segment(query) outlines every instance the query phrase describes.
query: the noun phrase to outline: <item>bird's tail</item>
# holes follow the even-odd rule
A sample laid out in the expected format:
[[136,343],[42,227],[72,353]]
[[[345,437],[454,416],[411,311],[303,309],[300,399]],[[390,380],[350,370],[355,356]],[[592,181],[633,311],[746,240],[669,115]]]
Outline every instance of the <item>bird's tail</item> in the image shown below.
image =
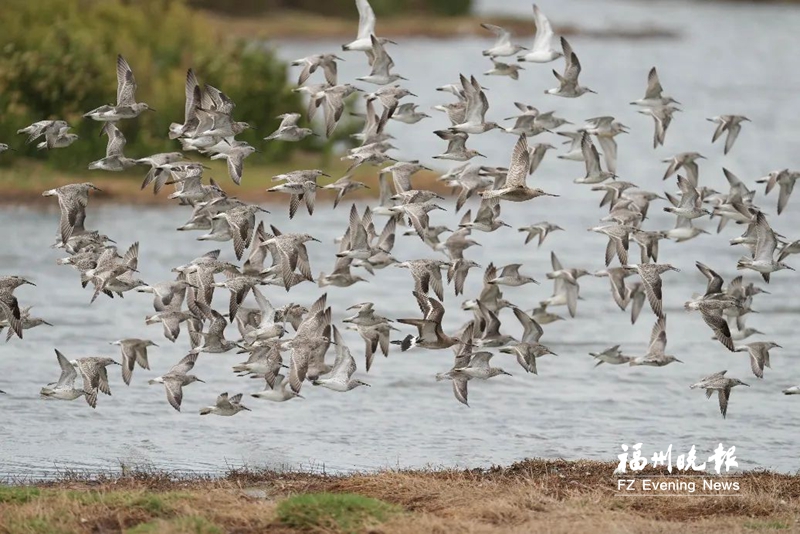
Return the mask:
[[200,415],[207,415],[211,413],[211,409],[209,408],[202,408],[200,411]]
[[401,347],[401,351],[406,351],[414,345],[414,336],[408,334],[404,339],[399,341],[395,340],[391,341],[391,344],[398,345]]
[[169,139],[173,140],[180,137],[183,133],[184,125],[176,123],[171,123],[169,127]]

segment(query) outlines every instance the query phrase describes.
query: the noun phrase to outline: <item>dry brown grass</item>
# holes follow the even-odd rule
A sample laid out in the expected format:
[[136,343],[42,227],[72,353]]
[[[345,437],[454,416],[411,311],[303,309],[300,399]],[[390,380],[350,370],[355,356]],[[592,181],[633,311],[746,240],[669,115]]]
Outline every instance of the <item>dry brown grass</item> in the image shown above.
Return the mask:
[[[401,512],[390,516],[383,524],[364,525],[363,531],[384,533],[513,532],[722,532],[797,531],[800,514],[800,476],[751,471],[738,478],[743,489],[738,497],[677,497],[627,498],[615,497],[614,463],[529,460],[504,468],[465,470],[386,471],[373,474],[330,476],[314,474],[238,471],[219,479],[177,479],[161,474],[137,473],[91,481],[72,476],[58,482],[22,487],[0,488],[0,532],[116,532],[128,529],[139,532],[294,532],[278,520],[275,506],[285,498],[306,493],[344,493],[361,495],[394,504]],[[315,531],[337,532],[329,525]]]

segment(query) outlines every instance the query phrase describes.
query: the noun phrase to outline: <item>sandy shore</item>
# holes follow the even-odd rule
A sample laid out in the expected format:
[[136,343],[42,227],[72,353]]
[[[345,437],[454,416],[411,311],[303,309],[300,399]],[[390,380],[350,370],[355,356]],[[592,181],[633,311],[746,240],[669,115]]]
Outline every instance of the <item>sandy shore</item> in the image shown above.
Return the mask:
[[[285,472],[232,472],[222,478],[173,479],[166,474],[138,472],[92,480],[66,475],[55,483],[0,487],[0,532],[339,532],[407,533],[486,532],[681,532],[746,532],[797,529],[800,512],[800,476],[751,471],[735,476],[742,489],[734,496],[658,496],[627,498],[617,496],[618,479],[612,474],[616,464],[604,462],[527,460],[504,468],[461,470],[392,471],[342,476]],[[666,472],[646,471],[642,474],[652,477]]]

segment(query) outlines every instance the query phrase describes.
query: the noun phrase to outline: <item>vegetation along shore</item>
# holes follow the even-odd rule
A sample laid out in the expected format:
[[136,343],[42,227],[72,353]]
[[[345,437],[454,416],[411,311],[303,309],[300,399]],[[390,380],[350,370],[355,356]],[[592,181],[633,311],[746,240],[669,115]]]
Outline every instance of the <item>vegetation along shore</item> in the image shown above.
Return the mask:
[[[797,530],[800,513],[800,476],[759,471],[747,472],[738,477],[741,489],[737,496],[679,496],[640,498],[619,498],[613,462],[533,460],[502,467],[466,470],[408,470],[334,476],[296,472],[234,470],[219,478],[174,478],[164,473],[127,471],[122,475],[89,479],[73,474],[52,482],[0,487],[0,532],[128,532],[132,533],[301,532],[349,533],[354,532],[392,533],[499,532],[698,532],[760,532]],[[645,470],[646,475],[667,474]]]

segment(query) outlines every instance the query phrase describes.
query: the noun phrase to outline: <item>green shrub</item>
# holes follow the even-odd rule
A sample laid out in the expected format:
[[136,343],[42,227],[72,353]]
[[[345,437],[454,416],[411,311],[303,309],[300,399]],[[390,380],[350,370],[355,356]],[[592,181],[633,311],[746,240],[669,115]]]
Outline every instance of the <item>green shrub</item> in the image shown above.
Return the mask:
[[371,4],[377,16],[382,15],[389,15],[427,13],[449,16],[465,15],[470,13],[472,0],[371,0]]
[[[216,0],[190,0],[190,5],[235,16],[246,16],[254,14],[265,14],[275,10],[286,9],[308,11],[324,15],[354,18],[358,16],[354,0],[242,0],[223,2]],[[425,13],[431,13],[448,16],[465,15],[471,11],[472,0],[369,0],[371,5],[377,16],[388,16],[404,14]]]
[[[138,85],[137,100],[148,103],[156,112],[145,112],[136,119],[120,121],[119,126],[127,138],[126,155],[133,157],[179,148],[176,141],[169,141],[167,134],[170,122],[182,123],[184,114],[184,81],[187,68],[193,67],[201,83],[210,83],[227,93],[237,104],[233,114],[236,120],[252,121],[259,130],[245,133],[238,137],[266,151],[253,156],[253,160],[285,158],[296,145],[283,143],[265,147],[261,140],[276,123],[275,115],[300,109],[300,99],[287,84],[286,67],[269,50],[215,35],[201,16],[178,0],[4,0],[0,22],[0,141],[10,143],[24,155],[43,158],[62,169],[83,170],[89,162],[104,156],[106,139],[99,136],[102,124],[82,117],[83,113],[101,105],[116,102],[116,56],[120,52],[132,66]],[[46,118],[66,119],[81,138],[67,149],[37,151],[34,145],[24,146],[24,137],[16,134],[17,129]]]
[[19,504],[28,502],[40,496],[40,490],[34,487],[18,486],[0,486],[0,503],[15,503]]
[[296,495],[278,503],[276,511],[279,519],[284,525],[301,530],[333,531],[349,533],[363,531],[365,526],[385,522],[390,516],[400,512],[398,507],[383,501],[355,494],[318,493]]

